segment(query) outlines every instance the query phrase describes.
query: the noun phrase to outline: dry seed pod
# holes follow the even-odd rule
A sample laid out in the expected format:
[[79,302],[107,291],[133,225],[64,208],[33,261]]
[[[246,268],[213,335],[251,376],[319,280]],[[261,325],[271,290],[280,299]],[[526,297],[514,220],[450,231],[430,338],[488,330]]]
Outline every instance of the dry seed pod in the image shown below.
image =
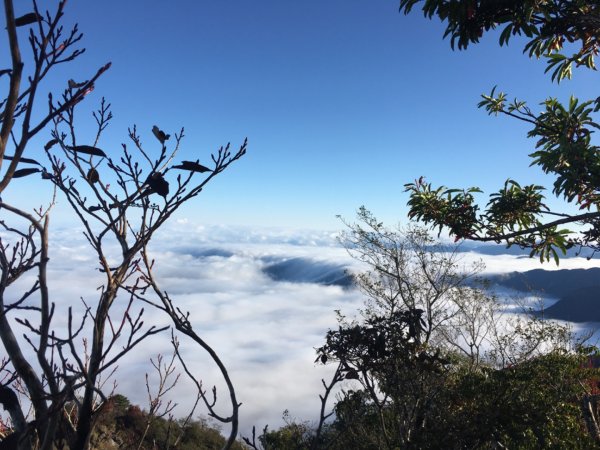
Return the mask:
[[93,184],[99,181],[99,175],[98,171],[94,168],[90,168],[90,169],[87,174],[86,178],[89,183],[92,184]]

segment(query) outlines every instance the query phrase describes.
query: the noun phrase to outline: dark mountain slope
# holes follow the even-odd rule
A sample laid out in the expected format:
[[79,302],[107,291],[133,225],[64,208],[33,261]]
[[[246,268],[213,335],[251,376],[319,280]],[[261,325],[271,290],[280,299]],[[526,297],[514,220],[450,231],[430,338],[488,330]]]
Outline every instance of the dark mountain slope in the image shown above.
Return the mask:
[[558,297],[560,300],[555,304],[545,309],[544,316],[549,318],[577,322],[600,322],[600,268],[593,268],[589,269],[578,269],[550,271],[539,269],[523,272],[515,272],[490,277],[490,282],[526,293],[534,293],[544,296]]
[[298,283],[314,283],[324,285],[335,285],[347,288],[353,285],[352,276],[347,273],[345,266],[321,261],[317,261],[310,259],[297,257],[295,258],[285,259],[266,265],[263,270],[271,279],[278,281],[284,281]]

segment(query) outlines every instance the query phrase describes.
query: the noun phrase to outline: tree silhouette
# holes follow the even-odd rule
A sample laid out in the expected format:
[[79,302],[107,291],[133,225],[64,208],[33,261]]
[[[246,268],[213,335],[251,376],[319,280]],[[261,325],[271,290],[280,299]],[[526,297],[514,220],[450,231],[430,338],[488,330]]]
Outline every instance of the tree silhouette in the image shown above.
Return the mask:
[[[10,437],[21,449],[88,448],[92,431],[99,413],[108,396],[103,387],[121,359],[151,336],[170,331],[176,357],[212,417],[231,426],[227,447],[231,446],[237,435],[239,405],[228,372],[216,352],[193,329],[190,312],[180,310],[168,293],[162,290],[153,272],[155,266],[148,245],[155,234],[181,206],[196,197],[207,184],[245,154],[247,141],[234,151],[228,143],[210,156],[210,168],[187,160],[177,164],[176,158],[184,137],[183,129],[171,136],[155,126],[149,132],[153,142],[144,143],[135,126],[129,130],[129,142],[122,144],[120,151],[111,153],[100,148],[112,116],[109,103],[103,99],[93,117],[97,126],[94,139],[81,136],[75,122],[79,105],[94,89],[98,81],[110,67],[110,63],[103,65],[85,81],[65,80],[61,91],[46,86],[47,76],[58,66],[72,62],[85,50],[79,46],[83,36],[76,25],[69,31],[62,25],[66,1],[57,2],[54,11],[42,11],[35,0],[26,14],[16,18],[13,0],[4,0],[4,8],[11,67],[1,71],[0,79],[8,86],[6,96],[0,103],[0,271],[0,337],[6,356],[1,369],[0,402],[10,414],[13,433]],[[49,219],[57,196],[64,198],[83,228],[89,252],[96,256],[103,279],[96,298],[82,298],[83,313],[53,297],[47,270],[52,263],[49,245],[52,236]],[[227,387],[232,412],[223,415],[216,408],[216,388],[209,394],[186,364],[179,347],[182,339],[205,350],[218,367]],[[50,204],[32,211],[12,203],[5,191],[9,185],[26,182],[41,176],[40,186],[54,196]],[[144,308],[159,310],[171,325],[149,323]],[[35,159],[32,138],[41,136],[50,139],[44,147],[44,161],[36,147]],[[23,38],[29,42],[29,58],[21,58]],[[55,318],[67,317],[67,328],[57,326]],[[16,392],[25,395],[28,401],[15,403]],[[46,101],[42,96],[45,89],[49,90]],[[67,411],[66,404],[77,406]],[[26,413],[30,402],[32,415]]]

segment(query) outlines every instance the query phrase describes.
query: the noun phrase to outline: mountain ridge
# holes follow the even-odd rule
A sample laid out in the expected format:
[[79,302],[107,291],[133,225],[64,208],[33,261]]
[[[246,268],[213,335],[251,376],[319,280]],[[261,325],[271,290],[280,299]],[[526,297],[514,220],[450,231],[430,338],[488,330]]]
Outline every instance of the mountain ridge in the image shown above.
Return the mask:
[[512,272],[505,274],[490,276],[489,280],[494,284],[516,290],[520,292],[533,293],[560,298],[557,302],[551,306],[536,312],[544,317],[549,318],[574,322],[600,322],[600,268],[591,268],[589,269],[563,269],[550,271],[542,269],[538,269],[522,272]]

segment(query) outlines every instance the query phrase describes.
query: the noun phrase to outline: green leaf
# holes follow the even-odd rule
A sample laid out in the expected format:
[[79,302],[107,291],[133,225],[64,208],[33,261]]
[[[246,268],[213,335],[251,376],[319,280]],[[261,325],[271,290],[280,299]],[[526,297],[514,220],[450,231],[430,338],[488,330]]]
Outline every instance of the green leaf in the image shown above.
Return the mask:
[[559,264],[559,257],[557,253],[554,248],[550,248],[551,251],[556,265],[558,266]]
[[508,44],[509,39],[513,28],[512,24],[509,24],[502,32],[500,36],[499,41],[500,46],[503,46],[504,44]]

